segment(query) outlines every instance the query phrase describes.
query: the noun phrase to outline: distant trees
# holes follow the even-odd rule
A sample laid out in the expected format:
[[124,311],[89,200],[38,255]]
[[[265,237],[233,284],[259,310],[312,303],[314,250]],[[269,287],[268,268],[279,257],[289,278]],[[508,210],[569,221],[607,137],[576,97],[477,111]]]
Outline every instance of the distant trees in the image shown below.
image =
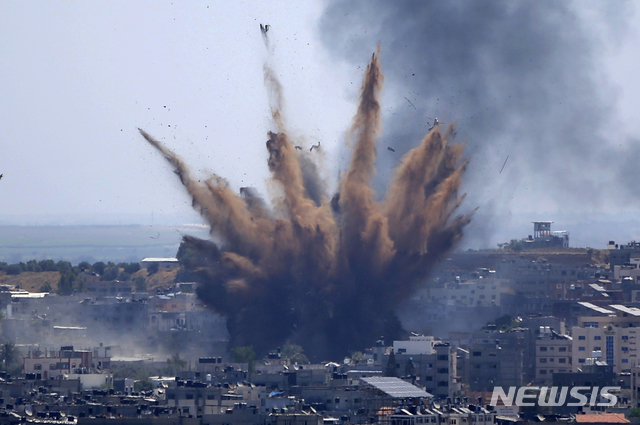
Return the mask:
[[240,363],[248,363],[249,374],[253,373],[255,366],[256,354],[253,346],[236,346],[231,349],[231,357],[233,362]]
[[[92,264],[85,260],[75,266],[67,261],[55,261],[50,259],[40,261],[33,260],[11,264],[0,262],[0,271],[7,275],[16,276],[26,272],[59,272],[60,274],[56,291],[59,295],[68,295],[86,290],[85,279],[80,277],[82,273],[91,273],[99,276],[101,281],[111,281],[115,280],[126,281],[133,281],[137,291],[145,292],[147,288],[145,276],[134,275],[142,269],[138,262],[123,262],[116,264],[112,262],[107,263],[99,261]],[[47,280],[40,288],[40,292],[53,292],[54,286]],[[147,271],[150,275],[157,271],[157,265],[152,265]]]
[[91,272],[95,273],[99,275],[103,275],[106,267],[106,264],[103,262],[99,261],[99,262],[94,263],[91,268]]
[[83,261],[79,263],[77,267],[79,268],[81,272],[87,272],[91,270],[92,266],[89,262],[85,261]]
[[74,293],[73,283],[76,279],[76,275],[73,272],[69,271],[61,273],[60,279],[58,282],[57,291],[58,295],[70,295]]
[[19,361],[21,354],[19,350],[14,343],[10,342],[4,342],[0,347],[0,361],[2,361],[3,367],[5,373],[9,373],[13,368]]
[[147,271],[148,275],[151,275],[157,273],[159,269],[159,264],[157,263],[152,263],[147,267]]
[[392,349],[390,353],[386,367],[384,376],[389,377],[397,377],[397,365],[395,355],[393,349]]
[[131,275],[139,271],[141,268],[140,264],[137,262],[133,262],[131,263],[120,263],[118,266],[122,268],[124,272],[125,272]]
[[7,275],[19,275],[22,271],[22,269],[19,264],[11,264],[6,267],[5,270],[4,270]]
[[147,290],[147,286],[146,279],[143,277],[139,276],[134,279],[134,287],[137,292],[146,292]]
[[307,356],[303,354],[304,350],[303,347],[297,344],[288,344],[283,347],[281,351],[282,357],[288,358],[291,362],[296,363],[309,363]]
[[175,353],[172,357],[167,359],[167,368],[165,371],[166,374],[176,376],[180,371],[184,370],[187,364],[186,360],[182,359],[178,353]]

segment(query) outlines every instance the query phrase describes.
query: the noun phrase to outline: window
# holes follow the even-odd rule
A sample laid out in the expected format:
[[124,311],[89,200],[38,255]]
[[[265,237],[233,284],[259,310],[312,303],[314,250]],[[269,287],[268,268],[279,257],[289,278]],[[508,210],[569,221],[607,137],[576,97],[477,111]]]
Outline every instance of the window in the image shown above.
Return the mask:
[[547,363],[547,358],[540,358],[539,361],[540,359],[540,363]]
[[593,350],[596,351],[601,351],[601,347],[599,346],[595,346]]
[[614,344],[613,337],[612,335],[608,335],[607,337],[606,335],[606,362],[609,364],[613,365],[614,363]]
[[473,354],[473,356],[480,356],[482,355],[480,351],[474,351]]
[[439,368],[437,371],[437,373],[443,373],[441,374],[449,373],[449,369],[447,368]]
[[547,351],[547,347],[540,347],[540,351],[543,352]]
[[629,349],[628,347],[621,347],[621,351],[626,353],[630,350]]
[[581,340],[585,340],[587,338],[583,335],[581,335],[577,337],[579,338],[577,339]]
[[567,347],[559,347],[559,350],[557,351],[561,352],[565,352],[567,351]]
[[629,359],[622,359],[622,363],[629,363]]
[[540,372],[541,375],[543,375],[547,374],[547,370],[545,369],[541,369]]
[[579,358],[578,361],[580,363],[585,363],[585,359],[583,358]]
[[626,341],[624,342],[628,341],[629,337],[627,336],[623,336],[621,337],[622,341]]
[[42,370],[42,365],[40,364],[34,364],[34,370]]
[[559,363],[566,363],[566,358],[560,358],[558,359]]
[[582,347],[578,347],[578,350],[581,351],[586,351],[585,347],[583,345]]
[[449,358],[447,354],[443,354],[445,355],[438,355],[437,360],[442,361],[448,361]]
[[601,340],[601,336],[599,335],[595,335],[594,338],[594,340]]

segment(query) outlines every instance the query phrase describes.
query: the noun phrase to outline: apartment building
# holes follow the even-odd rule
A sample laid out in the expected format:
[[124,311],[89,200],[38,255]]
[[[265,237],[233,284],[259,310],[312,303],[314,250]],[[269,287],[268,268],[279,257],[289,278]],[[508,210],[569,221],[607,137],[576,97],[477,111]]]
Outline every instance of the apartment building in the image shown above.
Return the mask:
[[554,373],[563,373],[572,371],[572,345],[573,341],[571,336],[559,334],[554,331],[548,326],[541,326],[539,334],[535,342],[535,380],[539,382],[551,382]]
[[616,314],[608,316],[589,316],[579,318],[577,327],[572,328],[573,345],[572,350],[572,367],[575,372],[590,359],[601,360],[612,366],[615,373],[626,373],[631,372],[631,368],[638,363],[638,334],[640,334],[640,309],[621,305],[609,305],[607,308]]

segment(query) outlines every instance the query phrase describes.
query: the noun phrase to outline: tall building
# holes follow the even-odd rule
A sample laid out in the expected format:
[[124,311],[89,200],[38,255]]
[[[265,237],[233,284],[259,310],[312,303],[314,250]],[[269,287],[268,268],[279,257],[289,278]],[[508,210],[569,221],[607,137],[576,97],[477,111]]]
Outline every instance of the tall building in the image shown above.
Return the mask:
[[607,307],[617,315],[580,317],[578,321],[578,326],[572,328],[573,345],[572,350],[572,361],[573,371],[577,371],[583,365],[589,363],[589,359],[594,359],[605,362],[612,366],[615,373],[631,372],[631,368],[638,363],[637,345],[637,338],[640,333],[640,309],[615,304]]

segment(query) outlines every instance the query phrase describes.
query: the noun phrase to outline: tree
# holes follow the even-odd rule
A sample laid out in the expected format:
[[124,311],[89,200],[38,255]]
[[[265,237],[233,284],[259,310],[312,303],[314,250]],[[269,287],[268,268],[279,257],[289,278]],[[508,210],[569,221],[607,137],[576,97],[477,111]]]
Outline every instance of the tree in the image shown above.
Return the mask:
[[287,358],[293,363],[309,363],[307,356],[303,354],[304,350],[303,347],[297,344],[288,344],[283,347],[281,352],[283,357]]
[[232,361],[238,363],[248,363],[249,373],[253,373],[255,363],[256,355],[253,346],[235,346],[231,350]]
[[58,271],[56,264],[53,260],[49,259],[47,260],[43,260],[38,263],[39,266],[41,270],[47,272],[54,271]]
[[12,265],[8,265],[5,269],[5,273],[8,275],[19,275],[22,271],[22,269],[19,264],[10,264]]
[[147,290],[147,285],[146,280],[143,276],[139,276],[134,279],[134,286],[136,291],[141,292],[146,292]]
[[385,376],[390,377],[397,377],[397,365],[395,355],[393,349],[392,349],[389,356],[385,371]]
[[131,263],[125,263],[122,268],[124,269],[124,271],[130,274],[133,274],[139,271],[141,268],[140,264],[137,262],[133,262]]
[[42,270],[37,261],[35,260],[31,260],[26,263],[26,271],[33,272],[41,272]]
[[66,272],[70,272],[72,271],[73,267],[70,262],[66,261],[58,261],[56,264],[57,269],[61,274]]
[[365,359],[365,358],[364,354],[360,351],[351,351],[350,354],[351,361],[355,364],[363,363]]
[[99,275],[102,275],[104,272],[106,266],[104,262],[97,262],[95,263],[94,263],[91,269],[91,271]]
[[47,281],[40,286],[39,292],[51,292],[52,290],[51,284]]
[[70,271],[61,273],[60,279],[58,283],[58,288],[57,293],[60,295],[71,295],[73,292],[73,283],[76,279],[76,276]]
[[167,374],[176,376],[180,371],[184,370],[187,364],[186,360],[181,358],[177,352],[172,357],[167,359]]
[[5,373],[8,373],[12,366],[17,363],[20,357],[20,352],[17,348],[15,344],[11,342],[4,342],[0,347],[0,360],[2,361]]
[[149,265],[147,268],[147,273],[149,276],[159,271],[159,264],[156,262],[153,263],[149,264]]
[[118,277],[119,272],[119,268],[115,265],[111,266],[107,266],[104,270],[104,272],[101,276],[100,280],[103,281],[113,281],[117,279]]
[[79,270],[83,272],[90,271],[92,267],[92,266],[89,262],[85,261],[81,261],[77,266]]
[[126,272],[127,271],[121,271],[118,276],[118,280],[123,281],[130,281],[131,279],[131,274]]

